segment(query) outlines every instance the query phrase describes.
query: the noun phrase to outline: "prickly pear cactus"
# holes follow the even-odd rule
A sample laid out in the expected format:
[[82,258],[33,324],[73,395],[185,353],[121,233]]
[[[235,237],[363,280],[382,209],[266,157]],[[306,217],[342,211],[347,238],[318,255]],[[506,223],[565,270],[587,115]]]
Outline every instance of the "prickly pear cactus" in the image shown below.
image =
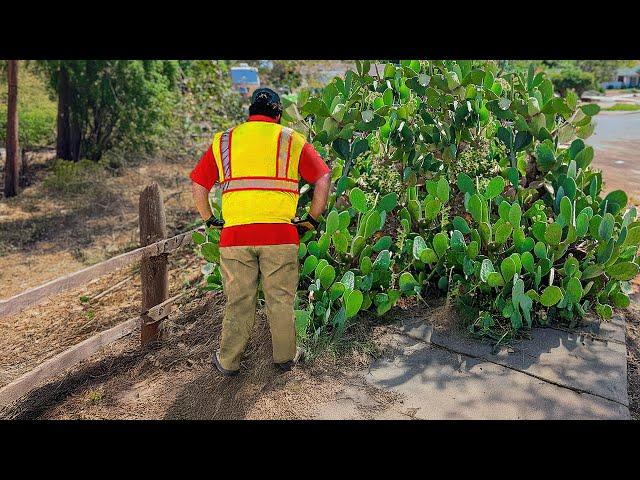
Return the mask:
[[[368,61],[359,62],[341,78],[337,77],[314,96],[304,91],[285,100],[284,122],[304,133],[331,166],[335,188],[317,234],[308,233],[300,240],[300,281],[295,326],[300,337],[326,335],[336,338],[364,311],[386,314],[402,296],[422,296],[428,291],[449,295],[477,313],[469,325],[470,331],[499,339],[553,320],[574,323],[590,312],[609,319],[615,307],[629,306],[630,280],[639,273],[640,222],[624,191],[602,194],[602,174],[589,167],[595,151],[583,141],[593,132],[592,118],[600,109],[595,105],[579,105],[578,97],[571,91],[564,98],[556,95],[543,72],[503,72],[489,62],[407,60],[399,64],[373,65]],[[210,289],[220,288],[216,231],[193,237],[208,263],[203,268]],[[311,191],[307,185],[301,189],[299,216],[308,213]]]

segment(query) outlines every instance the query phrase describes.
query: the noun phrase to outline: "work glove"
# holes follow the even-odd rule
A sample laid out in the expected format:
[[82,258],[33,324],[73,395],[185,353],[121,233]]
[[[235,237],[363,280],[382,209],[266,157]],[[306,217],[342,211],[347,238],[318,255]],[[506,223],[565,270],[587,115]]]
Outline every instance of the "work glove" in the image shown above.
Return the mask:
[[218,219],[216,219],[213,214],[207,221],[206,219],[205,225],[210,228],[222,228],[224,225],[224,220]]
[[311,215],[308,215],[306,219],[300,219],[297,217],[290,221],[296,228],[300,236],[302,236],[309,231],[318,230],[319,225],[318,221],[314,219]]

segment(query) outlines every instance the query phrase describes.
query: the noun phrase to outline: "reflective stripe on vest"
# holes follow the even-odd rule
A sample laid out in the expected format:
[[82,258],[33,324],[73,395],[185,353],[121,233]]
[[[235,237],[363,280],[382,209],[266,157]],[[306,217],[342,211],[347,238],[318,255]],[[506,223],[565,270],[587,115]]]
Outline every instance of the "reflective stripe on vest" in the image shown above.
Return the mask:
[[222,193],[240,190],[271,190],[291,192],[298,194],[298,179],[289,179],[287,175],[289,167],[293,130],[284,126],[279,136],[278,147],[278,152],[276,160],[276,172],[277,178],[261,177],[249,177],[235,178],[232,176],[231,163],[231,147],[232,129],[228,130],[221,134],[220,141],[220,154],[221,162],[223,167],[224,179],[221,183]]
[[293,132],[290,128],[284,127],[280,133],[277,160],[277,178],[287,178],[289,163],[290,153],[292,134]]
[[222,192],[242,190],[269,190],[286,191],[298,194],[298,181],[290,179],[284,179],[262,178],[250,177],[248,178],[233,178],[225,181],[221,184]]
[[225,179],[231,179],[231,158],[230,151],[231,135],[232,129],[226,131],[221,135],[220,140],[220,153],[223,167],[224,175]]

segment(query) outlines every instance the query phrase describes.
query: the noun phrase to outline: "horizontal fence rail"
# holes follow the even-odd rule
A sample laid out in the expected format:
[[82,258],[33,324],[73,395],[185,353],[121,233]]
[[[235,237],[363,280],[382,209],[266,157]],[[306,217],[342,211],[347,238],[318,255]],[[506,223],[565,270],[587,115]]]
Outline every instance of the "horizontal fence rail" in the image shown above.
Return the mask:
[[146,257],[151,257],[169,253],[181,247],[191,243],[191,234],[198,229],[193,229],[170,238],[156,242],[147,246],[136,249],[111,258],[105,261],[51,281],[42,285],[28,290],[9,299],[0,301],[0,318],[17,313],[26,308],[40,304],[52,296],[82,285],[102,276],[127,266]]

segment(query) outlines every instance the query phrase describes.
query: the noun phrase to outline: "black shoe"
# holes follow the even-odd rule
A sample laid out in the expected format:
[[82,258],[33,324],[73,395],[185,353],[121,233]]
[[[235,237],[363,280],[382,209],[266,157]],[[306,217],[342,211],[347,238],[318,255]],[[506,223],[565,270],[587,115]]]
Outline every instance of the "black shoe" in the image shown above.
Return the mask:
[[290,371],[305,355],[305,350],[300,347],[296,347],[296,351],[294,359],[286,362],[280,363],[275,363],[276,366],[280,371],[285,372]]
[[295,364],[296,363],[292,360],[287,362],[279,363],[275,363],[276,367],[282,372],[287,372],[291,370]]
[[228,370],[222,367],[218,358],[218,352],[214,352],[212,363],[214,367],[215,366],[220,373],[226,376],[234,376],[238,374],[240,370]]

